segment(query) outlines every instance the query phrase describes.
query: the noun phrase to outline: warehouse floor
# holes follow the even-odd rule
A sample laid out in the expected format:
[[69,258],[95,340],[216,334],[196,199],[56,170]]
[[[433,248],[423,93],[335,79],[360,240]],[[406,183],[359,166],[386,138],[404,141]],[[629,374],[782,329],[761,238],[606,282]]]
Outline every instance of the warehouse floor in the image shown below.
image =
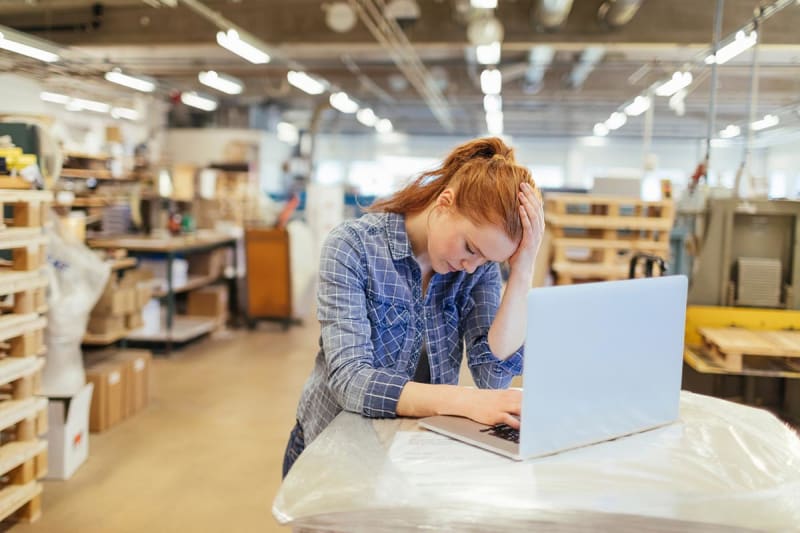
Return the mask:
[[262,324],[254,334],[243,330],[224,333],[154,361],[151,405],[144,411],[101,434],[91,434],[89,459],[68,482],[45,481],[41,519],[32,525],[16,524],[8,530],[15,532],[81,533],[106,532],[124,533],[189,531],[196,532],[261,532],[282,530],[271,516],[271,503],[279,487],[284,446],[294,421],[294,411],[303,384],[310,371],[317,348],[318,325],[313,319],[308,326],[293,327],[287,332],[272,324]]

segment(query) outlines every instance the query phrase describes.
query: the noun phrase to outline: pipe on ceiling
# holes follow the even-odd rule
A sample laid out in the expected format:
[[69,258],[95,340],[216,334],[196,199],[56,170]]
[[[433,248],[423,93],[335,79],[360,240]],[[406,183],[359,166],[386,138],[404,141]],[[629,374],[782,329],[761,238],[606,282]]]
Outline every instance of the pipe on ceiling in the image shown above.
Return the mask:
[[602,23],[609,27],[616,28],[620,27],[628,23],[635,15],[641,6],[643,0],[605,0],[598,10],[598,20]]
[[533,13],[533,24],[538,28],[546,30],[555,30],[564,24],[572,8],[573,0],[537,0],[534,6]]

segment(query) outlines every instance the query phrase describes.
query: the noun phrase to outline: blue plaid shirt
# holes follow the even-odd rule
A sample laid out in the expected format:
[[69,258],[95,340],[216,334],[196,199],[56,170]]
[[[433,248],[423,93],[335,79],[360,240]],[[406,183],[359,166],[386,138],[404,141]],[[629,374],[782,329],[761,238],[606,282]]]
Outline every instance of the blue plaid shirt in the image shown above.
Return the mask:
[[332,231],[323,246],[320,264],[318,299],[318,316],[321,326],[320,348],[313,371],[304,388],[297,413],[306,445],[314,440],[342,409],[371,417],[395,417],[398,399],[404,386],[414,376],[424,337],[427,341],[432,384],[457,384],[465,343],[468,363],[476,384],[482,388],[505,388],[522,369],[522,348],[503,362],[490,352],[487,336],[500,302],[501,276],[497,263],[485,263],[471,275],[465,272],[434,274],[423,299],[421,271],[414,257],[405,229],[404,215],[379,213],[344,222]]

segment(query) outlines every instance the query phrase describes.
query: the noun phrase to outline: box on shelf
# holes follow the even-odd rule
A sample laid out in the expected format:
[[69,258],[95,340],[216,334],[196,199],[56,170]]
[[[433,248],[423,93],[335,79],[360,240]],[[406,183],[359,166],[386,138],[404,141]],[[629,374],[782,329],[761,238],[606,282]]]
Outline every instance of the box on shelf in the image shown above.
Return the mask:
[[219,248],[208,252],[193,254],[188,257],[189,265],[188,273],[192,276],[217,277],[221,276],[226,265],[227,254],[225,248]]
[[[167,284],[167,259],[142,259],[139,264],[141,269],[150,270],[154,277],[153,283],[162,290],[166,292]],[[188,283],[189,269],[189,262],[185,259],[177,258],[173,260],[172,267],[173,287],[179,287]]]
[[161,325],[161,308],[159,300],[154,298],[149,301],[142,309],[142,318],[143,324],[140,331],[145,334],[156,334],[160,331]]
[[87,332],[91,334],[102,335],[112,335],[124,332],[126,329],[125,314],[121,315],[108,315],[104,316],[100,315],[91,315],[87,327]]
[[48,472],[46,478],[68,480],[88,456],[89,446],[89,415],[93,392],[93,383],[88,383],[76,394],[70,398],[50,398],[48,406]]
[[147,350],[120,350],[114,354],[113,360],[121,364],[125,367],[127,375],[127,401],[125,402],[127,409],[127,417],[141,410],[147,406],[149,400],[150,380],[150,372],[152,357],[151,352]]
[[186,164],[177,164],[172,167],[172,182],[173,190],[170,198],[177,200],[183,200],[190,201],[194,199],[195,193],[195,177],[197,173],[197,166]]
[[228,309],[228,288],[224,285],[213,285],[195,290],[189,293],[187,301],[187,314],[191,316],[199,316],[212,317],[216,319],[220,325],[224,324],[227,319]]
[[124,368],[122,364],[112,361],[106,361],[86,369],[86,380],[94,385],[94,392],[91,404],[89,420],[89,428],[91,432],[102,432],[117,424],[122,418],[126,410],[124,403],[127,384],[124,380]]

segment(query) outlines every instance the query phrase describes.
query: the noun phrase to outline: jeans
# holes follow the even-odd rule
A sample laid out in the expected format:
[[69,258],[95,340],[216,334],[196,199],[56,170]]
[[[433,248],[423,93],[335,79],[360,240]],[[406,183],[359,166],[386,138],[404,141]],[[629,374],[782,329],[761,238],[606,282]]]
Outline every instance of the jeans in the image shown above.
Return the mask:
[[302,428],[298,421],[290,433],[284,457],[282,477],[285,478],[294,463],[305,448],[304,436]]

